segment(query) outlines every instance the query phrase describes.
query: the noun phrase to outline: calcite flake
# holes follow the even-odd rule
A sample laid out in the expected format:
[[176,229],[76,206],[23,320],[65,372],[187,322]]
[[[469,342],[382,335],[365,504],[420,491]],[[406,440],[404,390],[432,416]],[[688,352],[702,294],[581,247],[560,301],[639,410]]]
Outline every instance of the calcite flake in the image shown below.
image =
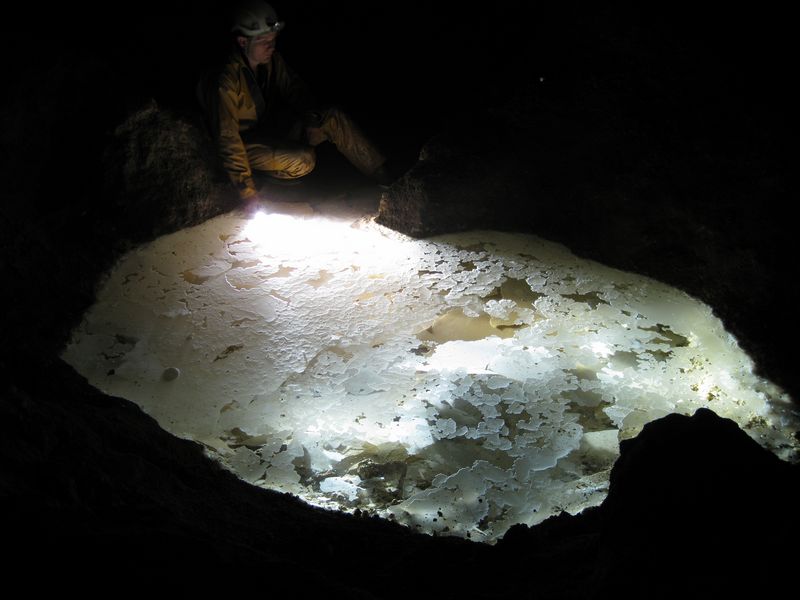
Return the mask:
[[672,412],[688,414],[703,406],[736,421],[755,439],[786,459],[795,459],[797,419],[782,391],[753,374],[753,365],[709,307],[666,284],[575,257],[564,247],[527,235],[479,231],[415,241],[355,214],[325,217],[308,206],[273,206],[272,213],[250,221],[234,213],[159,239],[129,253],[115,266],[65,352],[63,358],[104,392],[136,402],[171,433],[203,443],[209,454],[250,483],[293,493],[317,505],[376,513],[424,531],[494,542],[515,523],[534,524],[562,510],[574,513],[603,501],[620,440],[635,435],[646,422]]

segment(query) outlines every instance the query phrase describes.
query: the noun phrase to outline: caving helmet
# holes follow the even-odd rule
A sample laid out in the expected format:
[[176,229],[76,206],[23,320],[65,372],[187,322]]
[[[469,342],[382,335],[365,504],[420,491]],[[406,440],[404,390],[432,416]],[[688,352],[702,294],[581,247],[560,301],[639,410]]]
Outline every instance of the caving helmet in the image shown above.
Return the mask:
[[253,37],[273,32],[277,32],[284,28],[285,23],[279,20],[276,12],[272,6],[262,0],[247,0],[239,4],[235,10],[233,16],[233,23],[231,31],[247,37]]

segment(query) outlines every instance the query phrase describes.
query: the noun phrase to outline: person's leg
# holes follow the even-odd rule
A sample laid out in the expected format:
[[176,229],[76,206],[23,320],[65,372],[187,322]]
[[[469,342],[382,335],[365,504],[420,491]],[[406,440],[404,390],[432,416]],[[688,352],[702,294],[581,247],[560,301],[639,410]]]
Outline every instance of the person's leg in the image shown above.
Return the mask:
[[283,142],[279,145],[270,145],[259,143],[246,143],[247,154],[252,170],[265,172],[271,176],[280,179],[294,179],[305,176],[314,169],[316,161],[316,154],[313,148],[306,145]]
[[357,124],[343,111],[335,107],[326,110],[319,128],[324,134],[348,160],[352,164],[362,173],[371,177],[375,175],[386,161],[386,157],[381,152],[366,136]]

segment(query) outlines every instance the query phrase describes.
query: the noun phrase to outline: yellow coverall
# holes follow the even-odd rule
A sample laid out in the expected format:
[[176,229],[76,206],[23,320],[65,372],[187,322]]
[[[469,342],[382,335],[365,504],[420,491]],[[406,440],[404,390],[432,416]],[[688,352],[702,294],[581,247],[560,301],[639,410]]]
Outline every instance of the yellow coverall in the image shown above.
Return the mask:
[[[254,73],[242,53],[235,49],[220,72],[201,83],[198,89],[199,98],[208,119],[224,167],[244,200],[257,195],[252,170],[267,172],[272,177],[287,179],[302,177],[314,169],[316,158],[315,148],[304,141],[304,126],[316,126],[359,171],[369,177],[385,162],[385,158],[347,114],[336,108],[316,109],[314,101],[303,81],[288,67],[280,54],[276,51],[267,65],[260,65]],[[307,120],[313,113],[315,122]]]

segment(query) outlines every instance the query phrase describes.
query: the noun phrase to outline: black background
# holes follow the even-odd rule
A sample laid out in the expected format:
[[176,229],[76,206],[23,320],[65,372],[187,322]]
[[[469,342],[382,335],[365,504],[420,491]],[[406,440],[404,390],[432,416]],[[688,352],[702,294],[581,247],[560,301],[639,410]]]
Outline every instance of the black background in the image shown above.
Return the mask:
[[[273,2],[287,26],[280,36],[279,51],[319,94],[350,109],[386,139],[411,135],[408,128],[419,131],[418,140],[456,113],[501,102],[526,82],[542,78],[551,93],[569,101],[577,86],[594,77],[600,87],[615,81],[623,84],[625,108],[643,118],[729,133],[739,119],[763,119],[773,126],[792,110],[789,89],[794,76],[790,56],[793,26],[786,9],[779,4],[737,5],[730,3],[675,2],[669,3],[499,2],[471,5],[443,2],[326,2],[315,0]],[[227,51],[230,2],[207,0],[167,3],[146,1],[98,9],[66,3],[46,5],[30,20],[5,19],[7,96],[23,84],[28,102],[43,102],[35,96],[68,93],[70,98],[57,98],[75,127],[112,126],[122,114],[152,97],[165,107],[194,109],[194,82],[203,69]]]
[[[353,597],[401,597],[415,591],[414,576],[438,582],[441,569],[479,578],[486,597],[495,597],[482,568],[497,575],[510,563],[502,556],[452,540],[434,544],[384,524],[322,514],[217,473],[194,446],[165,434],[129,403],[98,394],[56,358],[65,336],[90,302],[96,278],[112,260],[107,221],[84,216],[105,214],[103,153],[115,127],[150,100],[177,114],[196,115],[194,83],[203,70],[228,50],[228,3],[208,0],[172,3],[147,1],[99,6],[58,3],[23,6],[19,17],[4,17],[0,119],[3,195],[0,205],[0,276],[13,309],[3,312],[0,492],[3,526],[27,583],[50,560],[60,577],[43,582],[53,589],[85,584],[99,568],[133,584],[163,579],[200,588],[219,563],[246,570],[247,582],[270,586],[285,573],[316,588],[347,586]],[[412,161],[426,140],[444,126],[469,131],[472,116],[533,86],[549,107],[594,126],[631,127],[638,148],[657,148],[660,177],[653,186],[683,204],[701,203],[727,244],[746,240],[754,268],[730,273],[766,271],[759,281],[731,281],[720,305],[749,333],[761,361],[796,391],[795,220],[791,217],[795,103],[791,90],[796,74],[792,54],[795,24],[784,5],[715,3],[494,2],[484,3],[279,1],[273,4],[287,24],[278,41],[285,58],[319,94],[349,109],[386,148]],[[784,575],[769,572],[775,560],[785,570],[793,554],[768,554],[786,531],[798,532],[794,498],[782,490],[796,490],[797,475],[781,472],[768,490],[760,461],[743,475],[742,465],[757,451],[717,441],[719,424],[704,428],[693,446],[668,437],[649,436],[639,446],[658,455],[640,474],[615,485],[625,501],[580,518],[562,520],[514,541],[515,573],[534,574],[555,597],[571,597],[570,586],[591,598],[597,576],[611,588],[631,577],[644,597],[656,597],[660,585],[689,597],[695,581],[704,581],[708,592],[738,589],[740,577],[775,583]],[[514,577],[497,580],[516,594],[535,595],[536,586]],[[453,578],[462,597],[473,591],[470,577]],[[555,193],[569,188],[567,169],[556,177]],[[696,163],[718,169],[706,177],[691,170]],[[590,222],[570,234],[576,240],[589,235]],[[693,556],[688,570],[673,550]],[[714,553],[723,557],[718,571],[709,571]],[[521,224],[535,234],[539,222]]]

